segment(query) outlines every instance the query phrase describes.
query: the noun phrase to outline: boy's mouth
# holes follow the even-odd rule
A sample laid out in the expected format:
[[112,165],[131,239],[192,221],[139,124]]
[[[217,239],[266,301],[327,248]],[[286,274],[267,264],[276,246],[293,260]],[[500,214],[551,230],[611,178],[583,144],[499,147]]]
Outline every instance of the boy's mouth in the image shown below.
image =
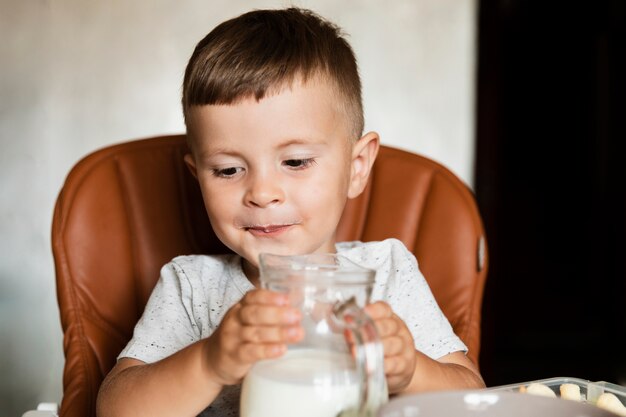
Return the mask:
[[286,231],[299,223],[288,223],[290,224],[262,225],[252,225],[244,226],[243,229],[247,231],[256,236],[263,236],[265,237],[277,235]]

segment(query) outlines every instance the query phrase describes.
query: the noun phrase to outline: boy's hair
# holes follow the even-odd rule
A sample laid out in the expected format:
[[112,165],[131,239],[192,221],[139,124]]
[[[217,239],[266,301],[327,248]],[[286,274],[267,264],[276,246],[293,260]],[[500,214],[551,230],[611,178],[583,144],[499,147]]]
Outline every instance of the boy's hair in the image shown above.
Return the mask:
[[187,66],[184,77],[182,103],[184,115],[187,121],[191,107],[214,104],[233,104],[240,100],[254,97],[257,101],[300,79],[304,82],[319,76],[330,83],[332,90],[338,93],[342,107],[350,123],[350,131],[356,140],[362,135],[364,124],[360,80],[355,56],[350,46],[343,36],[340,28],[309,10],[294,8],[277,10],[257,10],[249,12],[220,24],[198,43]]

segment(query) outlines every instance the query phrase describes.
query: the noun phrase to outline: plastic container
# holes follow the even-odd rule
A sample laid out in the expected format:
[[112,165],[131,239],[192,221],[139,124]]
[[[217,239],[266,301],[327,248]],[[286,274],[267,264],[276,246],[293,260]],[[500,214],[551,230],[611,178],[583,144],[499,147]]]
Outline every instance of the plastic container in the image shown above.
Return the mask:
[[545,417],[617,417],[612,413],[587,403],[549,398],[512,392],[482,389],[484,390],[452,391],[443,391],[422,393],[395,397],[377,411],[376,417]]
[[612,393],[626,406],[626,387],[603,381],[592,382],[584,379],[568,377],[556,377],[544,379],[487,388],[490,391],[496,391],[519,392],[522,387],[527,387],[532,383],[540,383],[548,387],[555,392],[556,396],[560,398],[560,386],[567,383],[576,385],[580,387],[581,397],[581,401],[593,404],[597,402],[598,397],[605,392]]

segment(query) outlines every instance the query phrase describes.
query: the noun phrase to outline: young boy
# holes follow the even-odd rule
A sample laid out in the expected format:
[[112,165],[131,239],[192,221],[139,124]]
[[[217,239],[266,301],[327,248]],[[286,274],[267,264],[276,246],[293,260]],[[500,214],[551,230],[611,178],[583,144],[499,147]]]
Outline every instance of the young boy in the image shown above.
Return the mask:
[[233,251],[234,255],[178,257],[165,266],[134,335],[101,387],[97,404],[98,416],[194,416],[202,412],[211,416],[238,415],[239,384],[255,361],[282,356],[288,345],[303,338],[299,312],[289,306],[285,295],[259,289],[258,257],[259,253],[292,254],[339,252],[365,266],[378,269],[373,298],[379,301],[366,307],[383,341],[387,382],[391,394],[424,390],[484,387],[476,366],[465,356],[466,346],[458,339],[436,304],[412,254],[398,241],[336,243],[335,231],[347,199],[357,197],[364,189],[379,147],[378,134],[371,132],[364,135],[360,80],[354,55],[338,28],[308,10],[293,9],[251,12],[220,24],[197,45],[186,70],[183,88],[183,105],[191,153],[184,159],[200,183],[206,210],[217,237]]

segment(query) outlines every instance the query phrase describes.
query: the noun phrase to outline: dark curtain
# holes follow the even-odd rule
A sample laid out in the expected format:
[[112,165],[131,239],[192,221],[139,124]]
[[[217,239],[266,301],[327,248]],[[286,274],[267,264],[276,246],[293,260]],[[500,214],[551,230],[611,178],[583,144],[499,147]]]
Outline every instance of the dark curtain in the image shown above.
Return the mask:
[[624,0],[560,2],[539,0],[481,0],[479,10],[475,192],[485,222],[490,252],[490,269],[484,297],[481,369],[488,386],[550,377],[565,376],[626,384],[626,176],[626,4]]

